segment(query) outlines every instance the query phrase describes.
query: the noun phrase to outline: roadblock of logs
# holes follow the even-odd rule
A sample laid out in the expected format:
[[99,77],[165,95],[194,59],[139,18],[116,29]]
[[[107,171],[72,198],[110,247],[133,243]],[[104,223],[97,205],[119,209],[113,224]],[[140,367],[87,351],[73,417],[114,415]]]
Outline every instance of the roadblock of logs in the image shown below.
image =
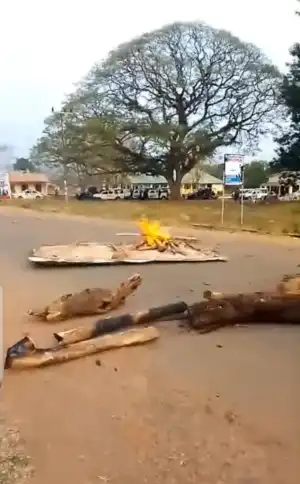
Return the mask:
[[[181,321],[188,327],[202,334],[211,332],[227,326],[258,324],[300,324],[300,274],[289,276],[285,276],[273,291],[242,294],[227,294],[208,291],[203,292],[203,300],[194,304],[190,305],[183,301],[169,304],[134,313],[127,313],[111,317],[106,317],[84,325],[68,330],[54,333],[54,344],[48,348],[37,348],[31,338],[27,336],[8,348],[5,363],[5,368],[21,369],[46,366],[64,362],[111,349],[148,343],[156,340],[159,336],[158,328],[148,325],[163,321]],[[134,281],[140,284],[141,280],[139,275],[134,275]]]

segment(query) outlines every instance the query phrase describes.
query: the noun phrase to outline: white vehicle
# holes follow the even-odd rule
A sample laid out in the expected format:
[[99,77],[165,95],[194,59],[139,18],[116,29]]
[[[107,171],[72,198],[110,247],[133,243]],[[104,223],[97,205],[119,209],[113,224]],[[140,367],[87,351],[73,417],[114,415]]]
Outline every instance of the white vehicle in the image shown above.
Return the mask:
[[140,198],[140,190],[138,189],[134,189],[132,193],[132,199],[135,199],[136,200]]
[[35,190],[32,190],[28,189],[24,191],[23,191],[20,193],[14,194],[15,198],[24,199],[40,199],[44,198],[44,195],[41,193]]
[[93,198],[97,198],[101,200],[124,200],[125,198],[125,194],[123,190],[121,189],[109,189],[107,190],[103,190],[99,193],[95,193],[93,196]]
[[168,199],[168,192],[165,190],[160,190],[162,191],[151,189],[149,189],[148,192],[148,199],[157,199],[164,200]]
[[268,194],[268,190],[263,188],[264,189],[260,188],[256,189],[241,189],[240,192],[240,199],[242,194],[244,200],[251,200],[253,201],[262,200],[266,198]]

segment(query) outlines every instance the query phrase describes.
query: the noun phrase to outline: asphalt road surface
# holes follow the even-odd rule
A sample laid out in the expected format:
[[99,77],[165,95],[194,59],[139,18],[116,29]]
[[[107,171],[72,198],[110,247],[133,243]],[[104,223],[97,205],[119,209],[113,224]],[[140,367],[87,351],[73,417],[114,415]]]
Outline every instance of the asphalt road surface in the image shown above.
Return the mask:
[[[28,453],[33,457],[36,473],[33,482],[39,484],[90,484],[102,482],[121,484],[135,484],[160,482],[166,484],[270,484],[292,484],[298,482],[300,466],[298,462],[300,447],[300,330],[296,327],[231,328],[203,336],[185,332],[175,323],[164,323],[160,340],[152,345],[112,351],[97,357],[92,356],[59,366],[19,373],[6,371],[2,397],[11,418],[19,428],[26,442]],[[45,304],[61,294],[95,286],[114,287],[133,273],[137,266],[35,269],[27,264],[27,255],[31,249],[43,243],[60,243],[78,240],[116,241],[115,231],[130,230],[128,225],[119,226],[115,223],[17,212],[1,211],[0,247],[1,281],[4,291],[5,309],[5,346],[10,345],[28,331],[38,343],[48,342],[54,326],[30,321],[24,314],[31,307]],[[144,281],[136,295],[128,300],[127,309],[139,309],[181,299],[192,302],[198,300],[206,288],[223,291],[246,291],[272,288],[285,273],[296,272],[300,261],[298,241],[277,243],[255,237],[203,232],[199,235],[205,246],[220,244],[220,251],[231,258],[228,263],[152,266],[139,266]],[[55,325],[55,330],[75,326],[77,321]]]

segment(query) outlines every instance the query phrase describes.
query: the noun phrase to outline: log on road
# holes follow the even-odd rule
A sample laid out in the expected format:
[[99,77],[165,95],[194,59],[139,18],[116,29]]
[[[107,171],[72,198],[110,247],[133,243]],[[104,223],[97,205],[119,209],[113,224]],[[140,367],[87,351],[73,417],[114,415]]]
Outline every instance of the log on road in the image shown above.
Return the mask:
[[65,294],[43,308],[39,309],[32,309],[27,313],[47,322],[57,322],[69,319],[73,317],[102,314],[106,313],[115,309],[124,304],[127,298],[136,291],[141,284],[142,280],[140,274],[135,274],[120,285],[115,291],[110,289],[100,288],[88,288],[80,292],[72,294]]
[[187,310],[188,306],[185,302],[179,302],[158,307],[151,308],[147,310],[135,313],[129,313],[114,317],[110,317],[104,318],[90,324],[91,323],[70,330],[54,333],[54,336],[59,344],[71,344],[90,339],[103,334],[109,333],[133,326],[151,323],[161,320],[170,315],[173,315],[175,320],[177,314],[182,314]]
[[264,324],[268,323],[279,324],[300,324],[300,299],[299,295],[271,293],[253,293],[254,294],[224,295],[218,294],[205,301],[191,305],[188,312],[184,317],[191,327],[203,333],[212,331],[225,326],[240,324]]
[[53,365],[77,359],[85,356],[102,352],[112,349],[136,345],[143,344],[156,340],[159,336],[158,330],[154,327],[149,326],[145,328],[132,328],[126,331],[109,334],[96,338],[91,339],[87,341],[82,341],[70,346],[61,346],[51,349],[28,348],[28,354],[24,354],[18,357],[10,357],[8,353],[5,367],[15,369],[24,369],[41,367]]

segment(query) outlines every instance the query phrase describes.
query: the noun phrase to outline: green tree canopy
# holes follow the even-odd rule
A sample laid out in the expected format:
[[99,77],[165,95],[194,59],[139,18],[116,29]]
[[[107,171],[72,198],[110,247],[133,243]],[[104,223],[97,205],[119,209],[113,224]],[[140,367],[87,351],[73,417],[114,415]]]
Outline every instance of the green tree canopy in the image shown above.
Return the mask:
[[283,178],[293,178],[295,172],[300,172],[300,43],[297,43],[291,48],[290,53],[292,57],[292,61],[288,64],[289,70],[283,80],[280,92],[281,102],[285,105],[288,117],[288,124],[284,128],[282,135],[275,140],[278,144],[277,157],[273,160],[272,167],[273,171],[284,171]]
[[254,161],[245,165],[244,174],[244,184],[245,188],[257,188],[261,185],[266,183],[270,175],[269,164],[263,161]]
[[[245,147],[255,147],[261,135],[265,133],[274,118],[277,105],[277,93],[280,77],[276,69],[254,45],[244,43],[226,31],[214,29],[203,23],[176,23],[142,36],[118,47],[105,61],[94,66],[78,90],[67,102],[72,103],[76,124],[63,131],[70,141],[63,148],[58,138],[58,150],[54,150],[54,157],[77,162],[83,146],[89,151],[89,157],[83,156],[81,160],[89,158],[99,170],[109,169],[118,171],[162,175],[168,180],[173,198],[179,197],[181,178],[198,163],[211,156],[218,147],[241,144]],[[47,132],[40,142],[41,151],[52,148],[60,127],[56,127],[53,133]],[[84,136],[74,135],[79,126]]]

